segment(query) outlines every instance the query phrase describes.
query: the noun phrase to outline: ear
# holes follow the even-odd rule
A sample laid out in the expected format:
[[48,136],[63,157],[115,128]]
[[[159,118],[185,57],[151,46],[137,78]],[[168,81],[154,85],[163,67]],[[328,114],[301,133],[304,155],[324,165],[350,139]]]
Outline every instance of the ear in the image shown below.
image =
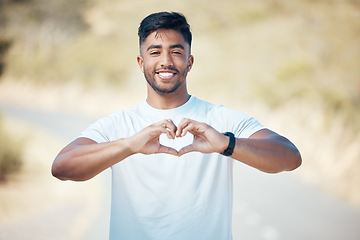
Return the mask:
[[142,57],[141,56],[140,54],[138,57],[137,55],[137,61],[140,68],[143,73],[144,73],[144,61]]
[[188,60],[188,71],[189,73],[192,68],[194,62],[194,58],[193,55],[190,55],[189,59]]

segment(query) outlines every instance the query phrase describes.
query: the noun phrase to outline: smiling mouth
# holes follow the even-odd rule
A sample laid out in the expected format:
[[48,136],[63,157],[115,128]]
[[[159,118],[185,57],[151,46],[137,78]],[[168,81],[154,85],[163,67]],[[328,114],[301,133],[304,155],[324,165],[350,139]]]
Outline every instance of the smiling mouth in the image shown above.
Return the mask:
[[161,79],[169,79],[173,78],[173,75],[174,77],[176,73],[170,72],[159,72],[157,73]]
[[163,80],[170,80],[178,73],[180,72],[177,69],[173,68],[162,68],[160,69],[155,70],[155,72],[159,77],[160,78]]

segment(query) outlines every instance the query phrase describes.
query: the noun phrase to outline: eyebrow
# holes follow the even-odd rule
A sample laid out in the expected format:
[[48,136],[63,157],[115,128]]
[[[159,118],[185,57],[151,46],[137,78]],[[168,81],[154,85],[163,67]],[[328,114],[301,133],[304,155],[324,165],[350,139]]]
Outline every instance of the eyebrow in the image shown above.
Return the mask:
[[[173,44],[175,45],[171,45],[170,48],[170,49],[179,48],[185,50],[185,47],[181,44]],[[147,52],[148,51],[152,49],[158,49],[162,48],[162,45],[151,45],[147,48]]]
[[183,45],[179,44],[174,44],[176,45],[172,45],[171,44],[170,49],[179,48],[185,50],[185,47]]
[[152,49],[162,48],[162,45],[151,45],[147,48],[147,52],[148,51]]

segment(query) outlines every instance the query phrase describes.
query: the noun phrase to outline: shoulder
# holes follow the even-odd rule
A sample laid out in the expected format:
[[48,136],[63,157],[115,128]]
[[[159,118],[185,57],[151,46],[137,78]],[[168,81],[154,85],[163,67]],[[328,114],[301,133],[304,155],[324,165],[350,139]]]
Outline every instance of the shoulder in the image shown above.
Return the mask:
[[216,111],[220,108],[224,106],[220,104],[215,104],[192,96],[192,106],[198,111],[204,111],[209,112]]
[[121,109],[107,116],[103,117],[98,120],[98,122],[103,122],[108,124],[120,122],[118,121],[125,121],[128,119],[135,118],[141,115],[142,104],[140,104],[129,110],[125,110]]
[[223,132],[230,131],[234,133],[238,137],[248,138],[250,136],[255,132],[259,130],[264,128],[260,122],[256,119],[240,110],[232,109],[226,107],[221,104],[213,104],[209,110],[209,114],[210,122],[212,126],[217,126],[218,130]]
[[239,110],[231,109],[226,107],[222,104],[211,103],[211,102],[199,99],[200,98],[192,97],[194,98],[193,103],[195,107],[199,110],[203,109],[204,110],[208,112],[210,114],[214,115],[214,117],[221,117],[236,116],[237,118],[241,117],[242,118],[246,118],[249,116]]
[[109,140],[113,139],[113,138],[118,136],[119,133],[127,132],[128,128],[136,122],[136,119],[140,118],[136,111],[137,106],[133,109],[127,110],[119,110],[107,116],[100,118],[93,123],[86,129],[83,132],[83,134],[90,132],[95,132],[100,134]]

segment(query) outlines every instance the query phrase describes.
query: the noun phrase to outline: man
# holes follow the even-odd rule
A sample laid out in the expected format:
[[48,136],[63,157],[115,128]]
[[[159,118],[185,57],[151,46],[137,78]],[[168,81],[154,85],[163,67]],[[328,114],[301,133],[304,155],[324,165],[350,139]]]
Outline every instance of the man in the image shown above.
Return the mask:
[[53,163],[52,172],[54,176],[62,180],[84,181],[91,178],[109,167],[112,169],[112,200],[110,230],[110,239],[140,240],[153,239],[175,240],[206,239],[223,240],[232,239],[231,227],[232,193],[232,171],[233,159],[269,173],[293,170],[301,165],[301,157],[296,147],[287,139],[264,127],[257,121],[241,112],[232,110],[200,100],[188,94],[186,83],[187,74],[192,68],[194,61],[191,51],[191,33],[185,17],[178,13],[161,12],[149,15],[141,23],[139,29],[140,53],[137,60],[147,82],[147,99],[131,110],[118,112],[108,117],[101,119],[84,131],[81,136],[64,148],[58,155]]

